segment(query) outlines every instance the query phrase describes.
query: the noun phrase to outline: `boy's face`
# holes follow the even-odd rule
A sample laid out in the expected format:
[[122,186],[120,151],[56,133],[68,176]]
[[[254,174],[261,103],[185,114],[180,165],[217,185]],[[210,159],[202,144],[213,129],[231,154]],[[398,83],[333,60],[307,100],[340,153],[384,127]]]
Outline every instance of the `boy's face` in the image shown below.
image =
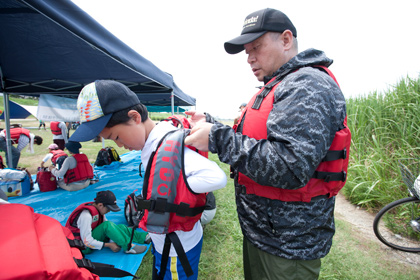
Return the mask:
[[142,150],[145,144],[147,132],[144,123],[142,123],[140,115],[132,117],[128,122],[116,125],[110,128],[106,127],[103,129],[99,135],[100,136],[106,139],[112,140],[116,143],[118,147],[123,147],[129,150]]
[[110,210],[102,203],[98,203],[97,206],[97,208],[100,214],[103,215],[104,215],[110,212]]

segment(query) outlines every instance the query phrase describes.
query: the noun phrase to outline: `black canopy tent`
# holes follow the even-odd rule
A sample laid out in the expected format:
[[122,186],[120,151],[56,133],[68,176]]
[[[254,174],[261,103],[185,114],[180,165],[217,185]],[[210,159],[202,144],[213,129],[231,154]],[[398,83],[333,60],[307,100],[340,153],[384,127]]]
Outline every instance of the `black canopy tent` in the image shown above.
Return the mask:
[[[194,106],[196,99],[184,93],[176,85],[171,75],[162,71],[121,41],[73,3],[67,0],[1,0],[0,6],[0,89],[4,96],[6,131],[10,132],[8,100],[10,94],[38,96],[42,94],[52,94],[76,98],[83,86],[97,79],[109,79],[116,80],[125,84],[138,95],[143,104],[150,106]],[[7,137],[8,151],[10,156],[10,138]]]

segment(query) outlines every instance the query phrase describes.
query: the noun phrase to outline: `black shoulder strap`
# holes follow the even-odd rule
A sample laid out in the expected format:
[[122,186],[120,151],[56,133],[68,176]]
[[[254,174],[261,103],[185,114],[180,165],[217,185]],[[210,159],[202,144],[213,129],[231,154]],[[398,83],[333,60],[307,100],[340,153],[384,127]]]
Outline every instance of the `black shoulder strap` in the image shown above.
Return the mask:
[[119,278],[129,276],[133,277],[134,279],[138,279],[136,276],[128,272],[114,267],[114,265],[92,262],[89,260],[84,258],[80,259],[73,258],[78,267],[87,269],[91,272],[99,276],[100,277],[110,277]]
[[[128,276],[132,276],[136,279],[139,279],[135,276],[128,272],[114,267],[114,265],[92,262],[88,259],[85,258],[79,259],[73,257],[74,260],[78,267],[87,269],[91,272],[101,277],[114,277],[119,278]],[[67,239],[69,243],[70,247],[78,248],[80,250],[86,249],[82,241],[77,239]]]
[[164,279],[164,278],[166,271],[167,263],[169,259],[169,255],[171,244],[173,244],[176,251],[181,264],[187,276],[188,277],[192,276],[194,273],[189,263],[189,262],[182,245],[178,237],[175,232],[170,232],[172,233],[167,234],[165,238],[165,242],[162,254],[161,266],[159,275],[158,279]]

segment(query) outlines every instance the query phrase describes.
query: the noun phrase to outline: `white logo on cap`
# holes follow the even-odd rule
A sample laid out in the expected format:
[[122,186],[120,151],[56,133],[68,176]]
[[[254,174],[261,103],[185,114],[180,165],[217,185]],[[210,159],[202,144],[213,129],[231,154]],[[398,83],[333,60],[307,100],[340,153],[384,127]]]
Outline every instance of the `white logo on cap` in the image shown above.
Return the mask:
[[248,19],[245,19],[244,23],[243,28],[247,28],[245,27],[256,25],[254,24],[258,21],[258,17],[260,16],[255,16],[257,17],[252,17]]

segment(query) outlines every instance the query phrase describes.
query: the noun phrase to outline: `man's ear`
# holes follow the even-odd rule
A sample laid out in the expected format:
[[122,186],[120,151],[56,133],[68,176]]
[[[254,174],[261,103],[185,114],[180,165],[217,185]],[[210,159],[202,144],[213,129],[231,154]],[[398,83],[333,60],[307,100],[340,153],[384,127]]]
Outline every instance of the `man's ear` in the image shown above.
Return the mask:
[[291,31],[289,30],[285,30],[281,35],[281,40],[283,44],[284,49],[287,50],[291,49],[293,45],[293,35]]
[[130,110],[128,113],[129,118],[134,120],[137,123],[141,123],[142,119],[141,120],[141,115],[135,110]]

